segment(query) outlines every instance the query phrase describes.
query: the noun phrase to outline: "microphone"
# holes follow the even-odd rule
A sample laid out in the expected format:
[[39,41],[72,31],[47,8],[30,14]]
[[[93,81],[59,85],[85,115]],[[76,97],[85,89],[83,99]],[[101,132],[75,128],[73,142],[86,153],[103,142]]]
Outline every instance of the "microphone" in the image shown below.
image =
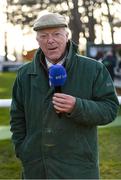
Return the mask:
[[64,66],[56,64],[57,65],[52,65],[49,69],[49,81],[51,86],[54,87],[56,93],[61,93],[61,88],[64,84],[67,78],[67,74],[65,69]]
[[[61,93],[61,88],[64,84],[66,80],[67,76],[67,74],[65,68],[61,65],[59,65],[55,64],[57,65],[52,65],[49,69],[49,81],[51,86],[54,87],[56,93]],[[58,112],[58,117],[61,118],[61,115],[63,114],[59,113]]]

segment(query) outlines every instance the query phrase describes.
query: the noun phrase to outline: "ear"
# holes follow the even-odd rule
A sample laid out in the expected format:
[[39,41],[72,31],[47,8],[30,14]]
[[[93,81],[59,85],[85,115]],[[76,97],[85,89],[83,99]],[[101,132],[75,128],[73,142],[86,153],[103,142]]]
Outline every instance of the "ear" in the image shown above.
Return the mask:
[[69,36],[69,32],[66,32],[66,42],[68,42]]
[[39,32],[37,30],[36,35],[36,40],[39,41]]
[[67,35],[67,40],[71,39],[72,34],[70,29],[68,27],[66,30],[67,34],[66,37]]

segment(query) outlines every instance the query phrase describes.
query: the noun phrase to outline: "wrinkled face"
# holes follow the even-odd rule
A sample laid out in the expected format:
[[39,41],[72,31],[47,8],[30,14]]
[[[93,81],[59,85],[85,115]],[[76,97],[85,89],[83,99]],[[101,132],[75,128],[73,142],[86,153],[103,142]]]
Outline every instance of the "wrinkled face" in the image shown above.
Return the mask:
[[42,50],[47,59],[51,61],[53,63],[57,63],[59,60],[63,55],[65,51],[68,39],[68,34],[66,30],[64,29],[66,28],[50,28],[46,29],[37,31],[37,35],[36,38],[40,47]]

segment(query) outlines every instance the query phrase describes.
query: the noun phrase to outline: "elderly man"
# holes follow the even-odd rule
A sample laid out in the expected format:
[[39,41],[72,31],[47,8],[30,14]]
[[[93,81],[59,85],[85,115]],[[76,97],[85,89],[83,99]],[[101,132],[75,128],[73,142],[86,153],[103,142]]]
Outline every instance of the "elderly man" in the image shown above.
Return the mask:
[[[118,102],[112,81],[110,76],[104,65],[96,61],[80,55],[77,52],[77,47],[68,37],[67,25],[66,21],[62,15],[55,13],[50,13],[40,17],[34,24],[34,29],[37,33],[36,39],[38,40],[39,47],[32,61],[19,69],[14,85],[13,90],[11,109],[11,123],[12,139],[15,146],[16,156],[21,160],[23,169],[23,178],[28,179],[98,179],[99,177],[97,130],[97,126],[107,124],[113,121],[116,117],[118,106]],[[50,85],[48,75],[48,69],[54,64],[60,64],[66,69],[67,75],[67,80],[61,89],[62,93],[55,93],[54,88]],[[57,115],[61,112],[61,116]]]

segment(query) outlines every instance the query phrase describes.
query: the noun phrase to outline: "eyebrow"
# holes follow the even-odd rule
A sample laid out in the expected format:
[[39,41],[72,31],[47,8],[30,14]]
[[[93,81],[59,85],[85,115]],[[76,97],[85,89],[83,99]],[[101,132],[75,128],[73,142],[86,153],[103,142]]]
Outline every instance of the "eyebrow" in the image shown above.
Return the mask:
[[40,32],[40,34],[52,34],[58,32],[62,32],[60,31],[55,31],[53,32]]
[[[61,31],[65,29],[60,28],[62,29],[56,29],[55,31],[51,32],[50,33],[60,32],[63,32]],[[39,33],[46,34],[48,34],[50,32],[47,32],[42,30],[40,31],[39,32]]]

